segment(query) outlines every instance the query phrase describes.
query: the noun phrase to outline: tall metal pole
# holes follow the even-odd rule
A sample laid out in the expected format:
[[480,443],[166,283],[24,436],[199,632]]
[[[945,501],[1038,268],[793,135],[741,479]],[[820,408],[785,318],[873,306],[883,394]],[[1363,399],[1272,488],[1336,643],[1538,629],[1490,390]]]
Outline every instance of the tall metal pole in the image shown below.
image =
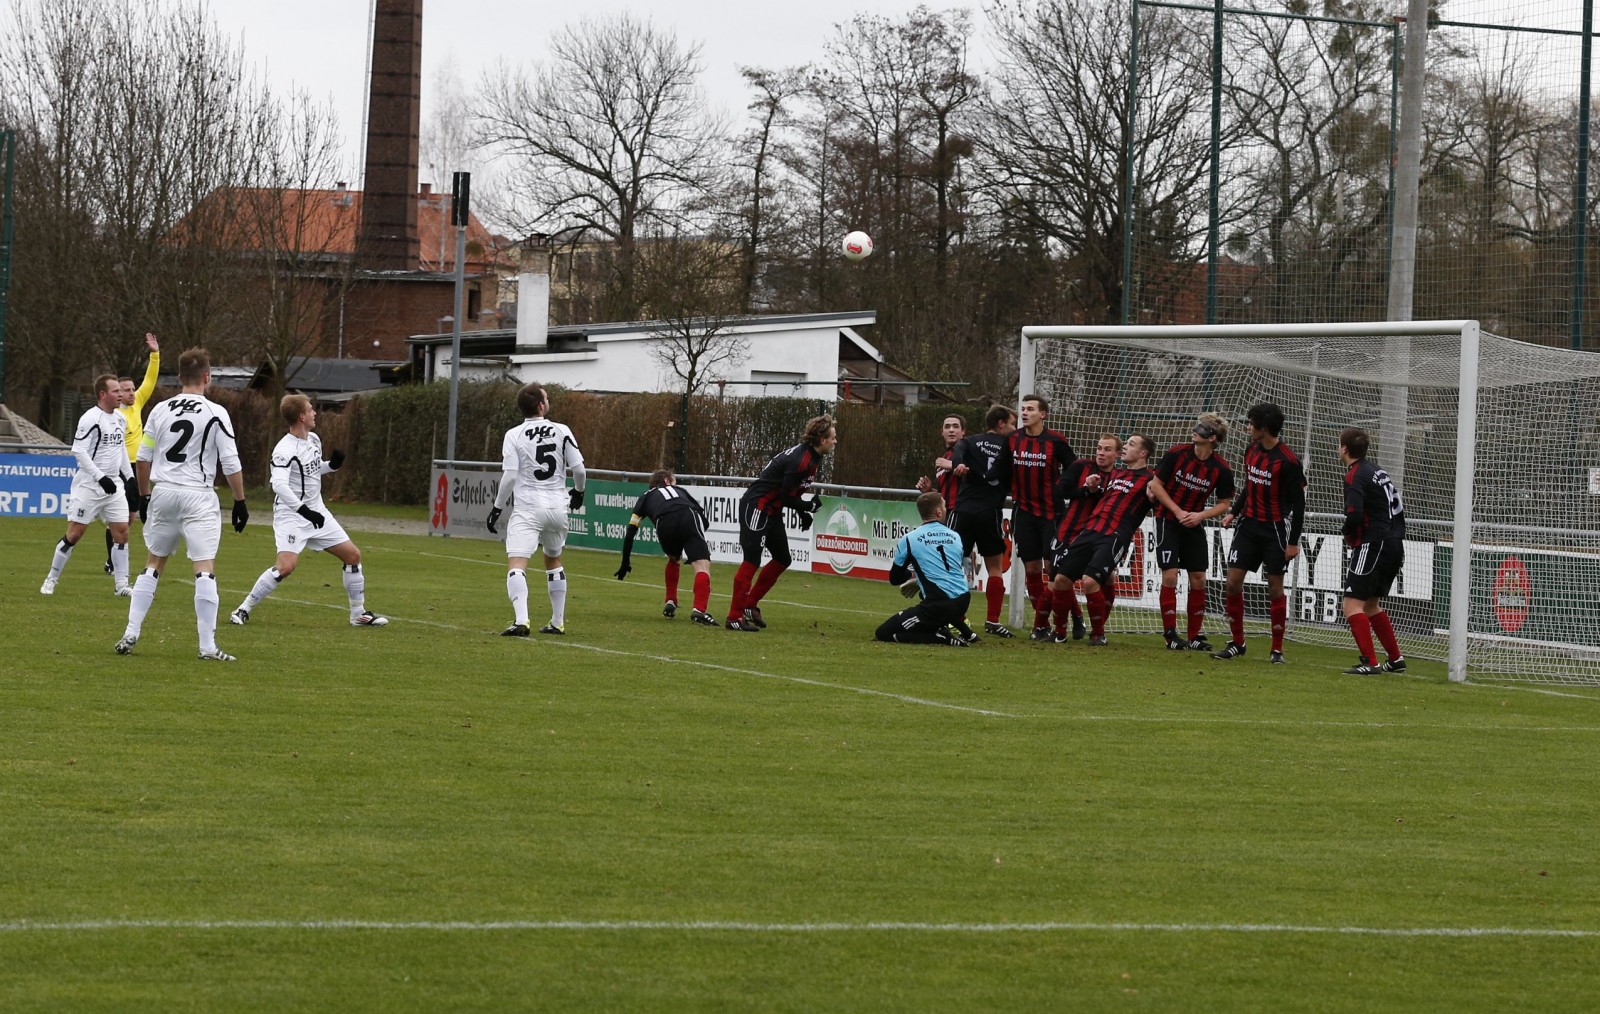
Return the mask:
[[14,168],[15,158],[15,132],[11,130],[0,131],[0,165],[3,169],[3,189],[0,193],[0,403],[4,402],[6,324],[14,233],[13,218]]
[[1398,133],[1403,41],[1404,37],[1401,28],[1404,23],[1403,19],[1395,18],[1391,32],[1391,96],[1389,118],[1389,152],[1387,236],[1387,247],[1391,260],[1386,266],[1385,301],[1387,307],[1392,289],[1392,260],[1395,238],[1396,169],[1398,161]]
[[1583,345],[1583,308],[1586,280],[1586,260],[1591,89],[1590,66],[1592,43],[1593,0],[1584,0],[1582,11],[1582,32],[1578,121],[1577,177],[1574,207],[1575,225],[1572,306],[1570,317],[1570,343],[1572,349],[1581,349]]
[[461,366],[461,332],[465,291],[465,249],[470,200],[470,173],[456,172],[453,176],[451,212],[451,222],[456,228],[454,311],[452,327],[452,349],[446,459],[453,463],[456,459],[457,415]]
[[1139,12],[1141,0],[1132,0],[1130,7],[1130,46],[1128,87],[1126,99],[1126,138],[1124,147],[1125,173],[1122,212],[1123,238],[1123,257],[1121,287],[1120,323],[1126,325],[1132,322],[1131,317],[1133,282],[1133,241],[1134,193],[1137,163],[1137,101],[1139,78]]
[[1217,323],[1217,299],[1219,219],[1222,46],[1223,32],[1223,0],[1214,0],[1211,64],[1211,89],[1210,164],[1208,217],[1206,301],[1205,322],[1211,325]]

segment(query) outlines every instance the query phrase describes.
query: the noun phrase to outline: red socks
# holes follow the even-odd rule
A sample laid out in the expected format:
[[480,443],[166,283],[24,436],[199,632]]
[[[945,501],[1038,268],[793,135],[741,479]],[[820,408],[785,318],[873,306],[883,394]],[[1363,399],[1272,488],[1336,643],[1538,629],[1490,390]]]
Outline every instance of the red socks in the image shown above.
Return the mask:
[[1287,596],[1273,599],[1270,603],[1271,635],[1271,645],[1273,651],[1282,651],[1287,622]]
[[773,587],[780,576],[787,568],[787,564],[782,564],[776,561],[770,561],[761,568],[758,576],[755,580],[748,599],[745,604],[746,608],[758,606],[766,593]]
[[1205,617],[1207,595],[1206,590],[1203,586],[1197,588],[1191,587],[1188,592],[1187,608],[1188,618],[1187,639],[1192,641],[1199,637],[1202,629]]
[[734,578],[733,591],[730,603],[729,620],[739,620],[751,594],[751,584],[757,573],[757,567],[754,563],[742,562],[739,567]]
[[1004,582],[1000,576],[989,576],[986,582],[985,591],[987,606],[987,621],[993,623],[998,623],[1000,619],[1004,595]]
[[1035,600],[1035,611],[1034,628],[1049,626],[1051,610],[1053,606],[1054,592],[1051,584],[1043,583],[1041,589]]
[[1091,629],[1091,637],[1098,638],[1104,636],[1105,624],[1110,608],[1103,589],[1098,591],[1087,593],[1085,597]]
[[1177,627],[1176,598],[1176,588],[1163,585],[1160,589],[1159,597],[1163,629],[1165,631],[1175,631]]
[[1402,657],[1396,636],[1386,611],[1381,610],[1370,617],[1370,626],[1390,659],[1398,659]]
[[1243,592],[1226,595],[1226,612],[1229,620],[1232,643],[1243,645],[1245,640],[1245,626],[1244,621],[1245,605]]
[[680,572],[680,562],[676,559],[671,559],[665,565],[664,573],[665,595],[666,600],[676,602],[678,598],[678,592]]
[[1373,639],[1372,625],[1365,613],[1358,612],[1348,618],[1352,634],[1364,661],[1369,665],[1376,666],[1377,662]]
[[709,604],[709,599],[711,592],[711,583],[710,574],[706,572],[695,572],[693,579],[693,608],[701,612],[706,612]]

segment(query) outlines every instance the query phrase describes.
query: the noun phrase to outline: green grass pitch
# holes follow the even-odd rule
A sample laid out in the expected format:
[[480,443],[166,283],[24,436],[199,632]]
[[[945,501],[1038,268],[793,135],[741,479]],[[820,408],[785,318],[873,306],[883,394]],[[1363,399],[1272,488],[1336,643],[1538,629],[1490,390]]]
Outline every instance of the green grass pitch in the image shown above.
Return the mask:
[[[768,598],[769,631],[741,635],[661,617],[658,561],[640,560],[626,584],[611,579],[615,556],[573,551],[567,637],[497,638],[510,617],[497,545],[362,532],[371,607],[394,618],[387,629],[350,629],[335,560],[313,556],[243,627],[220,626],[233,666],[197,662],[188,567],[174,560],[134,656],[111,653],[127,614],[99,567],[99,529],[92,529],[52,598],[36,594],[61,523],[7,519],[0,527],[0,1002],[4,1011],[328,1010],[1594,1010],[1600,977],[1600,695],[1446,683],[1441,667],[1415,666],[1411,677],[1343,677],[1352,653],[1289,645],[1289,667],[1267,666],[1263,649],[1231,664],[1162,651],[1155,638],[1115,637],[1109,649],[992,640],[965,651],[874,644],[871,629],[903,602],[889,586],[791,572]],[[219,569],[225,616],[274,555],[268,524],[225,535]],[[716,568],[713,612],[724,610],[732,571]],[[532,619],[543,624],[548,604],[535,576]]]

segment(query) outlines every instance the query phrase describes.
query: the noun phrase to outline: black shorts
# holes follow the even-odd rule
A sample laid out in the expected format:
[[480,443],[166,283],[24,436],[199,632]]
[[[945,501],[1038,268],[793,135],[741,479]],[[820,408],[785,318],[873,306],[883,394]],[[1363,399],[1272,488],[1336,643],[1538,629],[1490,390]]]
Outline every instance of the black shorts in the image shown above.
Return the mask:
[[962,622],[970,606],[970,593],[965,593],[954,599],[925,600],[891,616],[881,624],[874,635],[878,641],[899,641],[905,643],[932,643],[936,638],[936,634],[947,626]]
[[1052,568],[1053,574],[1067,576],[1072,582],[1086,577],[1102,585],[1108,583],[1121,557],[1125,554],[1128,544],[1119,540],[1114,536],[1101,533],[1085,531],[1081,533],[1064,549],[1059,551]]
[[1055,520],[1014,509],[1012,517],[1012,534],[1017,557],[1025,563],[1046,559],[1050,554],[1055,534]]
[[1165,571],[1176,568],[1190,573],[1207,571],[1208,567],[1209,549],[1206,531],[1203,526],[1187,527],[1174,518],[1157,517],[1155,523],[1158,569]]
[[758,509],[753,500],[743,499],[739,506],[740,543],[744,562],[759,565],[763,549],[770,553],[772,560],[785,568],[792,563],[781,507],[770,515]]
[[1345,586],[1345,596],[1365,601],[1388,595],[1395,579],[1401,571],[1404,560],[1404,544],[1402,539],[1390,539],[1377,543],[1365,543],[1356,548],[1350,557]]
[[1252,572],[1259,568],[1264,575],[1283,575],[1287,568],[1286,549],[1289,544],[1289,524],[1287,520],[1271,523],[1241,518],[1237,523],[1228,559],[1229,568]]
[[964,510],[949,515],[946,523],[961,536],[963,555],[968,555],[976,545],[979,555],[986,558],[1003,555],[1006,549],[1002,523],[1002,513],[998,507],[984,510]]
[[710,559],[710,551],[704,537],[704,529],[698,512],[681,510],[662,519],[656,526],[658,541],[668,560],[677,560],[680,555],[690,563]]

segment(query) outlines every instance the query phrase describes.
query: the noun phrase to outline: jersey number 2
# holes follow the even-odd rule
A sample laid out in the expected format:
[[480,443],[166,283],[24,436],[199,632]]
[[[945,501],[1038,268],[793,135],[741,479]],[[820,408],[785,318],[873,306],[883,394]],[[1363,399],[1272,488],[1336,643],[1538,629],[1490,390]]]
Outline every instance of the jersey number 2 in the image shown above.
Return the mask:
[[180,420],[173,423],[171,430],[178,435],[178,442],[166,452],[166,459],[174,463],[183,463],[188,459],[184,449],[194,433],[194,424],[187,420]]

